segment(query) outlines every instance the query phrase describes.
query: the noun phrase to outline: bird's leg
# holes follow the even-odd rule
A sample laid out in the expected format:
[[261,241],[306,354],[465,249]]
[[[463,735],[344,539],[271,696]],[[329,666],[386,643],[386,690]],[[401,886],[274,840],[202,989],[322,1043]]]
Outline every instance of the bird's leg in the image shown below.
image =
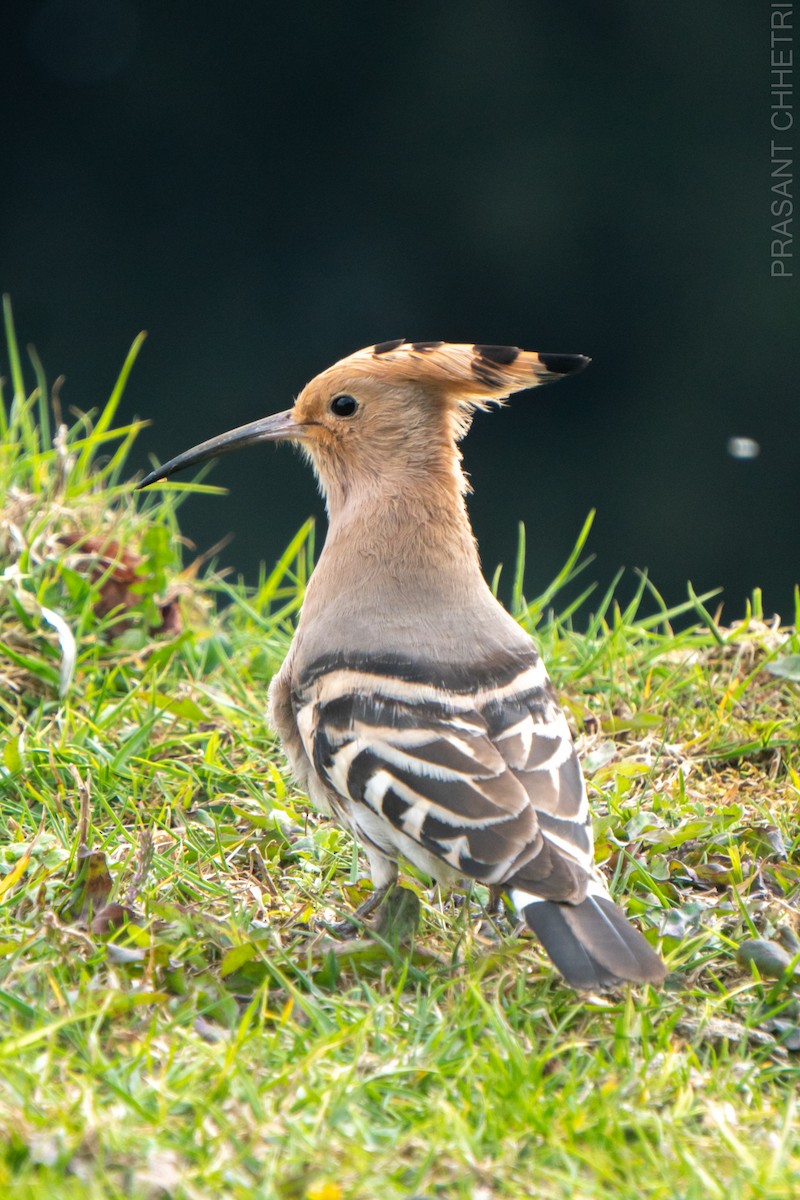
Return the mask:
[[483,918],[478,927],[487,927],[494,937],[503,937],[503,929],[508,930],[508,910],[506,900],[506,890],[504,885],[489,885],[489,894],[487,904],[482,907]]
[[504,885],[489,885],[489,897],[487,907],[487,912],[490,916],[497,917],[501,915],[505,912],[505,905],[504,901],[505,889]]
[[334,936],[343,937],[353,936],[363,926],[365,918],[380,909],[384,901],[397,882],[397,862],[368,843],[366,850],[374,892],[354,910],[351,918],[327,927]]

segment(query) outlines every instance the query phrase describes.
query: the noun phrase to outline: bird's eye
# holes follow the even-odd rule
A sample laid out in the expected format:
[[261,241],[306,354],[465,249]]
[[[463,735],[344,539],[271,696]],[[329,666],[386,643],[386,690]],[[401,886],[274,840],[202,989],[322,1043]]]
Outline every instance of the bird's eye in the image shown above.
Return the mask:
[[341,417],[349,417],[353,415],[358,408],[358,402],[352,395],[338,395],[330,402],[330,411],[335,415]]

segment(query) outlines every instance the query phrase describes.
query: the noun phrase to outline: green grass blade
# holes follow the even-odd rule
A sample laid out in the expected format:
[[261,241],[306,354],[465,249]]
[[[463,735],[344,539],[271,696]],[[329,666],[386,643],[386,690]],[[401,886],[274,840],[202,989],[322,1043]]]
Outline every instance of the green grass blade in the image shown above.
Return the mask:
[[[98,437],[102,436],[110,427],[114,419],[132,369],[147,335],[143,330],[134,340],[110,395],[94,427],[93,433]],[[79,479],[87,473],[96,449],[94,438],[90,437],[79,458],[76,473]]]
[[514,573],[512,585],[511,610],[513,615],[519,614],[523,607],[523,597],[524,575],[526,556],[526,533],[524,523],[519,521],[518,528],[518,541]]
[[34,346],[29,344],[27,348],[37,381],[40,439],[40,447],[45,451],[52,448],[49,404],[49,395],[46,377],[43,366]]
[[566,561],[553,580],[540,596],[527,606],[524,615],[525,619],[535,626],[539,618],[557,594],[575,578],[592,561],[591,557],[581,564],[577,563],[587,541],[597,511],[592,509],[589,513]]
[[13,400],[18,404],[23,402],[25,398],[25,388],[18,345],[17,341],[10,295],[3,294],[3,312],[6,340],[13,390]]
[[269,606],[275,596],[277,591],[287,578],[292,577],[292,568],[302,559],[304,548],[313,535],[314,525],[314,518],[309,518],[303,524],[276,563],[274,568],[254,598],[251,607],[256,610],[260,610]]
[[592,641],[601,635],[607,613],[613,602],[617,587],[624,573],[624,568],[620,568],[615,575],[601,600],[596,612],[591,617],[587,631],[587,640]]
[[716,642],[720,645],[724,645],[726,640],[713,617],[704,606],[703,600],[708,598],[708,594],[702,598],[697,596],[690,582],[687,586],[690,597],[691,606],[702,622],[710,631]]

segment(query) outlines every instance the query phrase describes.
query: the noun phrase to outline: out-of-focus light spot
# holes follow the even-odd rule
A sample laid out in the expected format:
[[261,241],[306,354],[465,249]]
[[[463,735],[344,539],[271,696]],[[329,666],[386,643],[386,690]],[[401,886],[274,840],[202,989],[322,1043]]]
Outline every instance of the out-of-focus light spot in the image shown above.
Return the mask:
[[746,437],[730,437],[727,443],[727,451],[730,456],[737,459],[755,459],[760,453],[760,446],[758,442],[753,439]]
[[100,82],[116,75],[130,62],[138,41],[139,21],[136,10],[130,0],[46,0],[32,16],[28,30],[28,45],[32,56],[45,73],[64,83],[77,84]]

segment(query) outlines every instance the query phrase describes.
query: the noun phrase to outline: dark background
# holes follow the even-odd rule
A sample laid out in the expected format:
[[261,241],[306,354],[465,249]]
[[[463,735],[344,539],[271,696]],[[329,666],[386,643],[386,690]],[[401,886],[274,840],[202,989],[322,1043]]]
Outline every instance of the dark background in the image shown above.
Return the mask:
[[[465,0],[424,4],[297,2],[291,4],[126,0],[50,0],[5,11],[0,285],[12,295],[21,338],[35,343],[51,376],[66,373],[63,401],[85,410],[105,399],[134,334],[150,331],[120,415],[150,417],[132,465],[139,470],[215,433],[285,407],[310,377],[336,359],[369,343],[395,337],[516,344],[531,349],[588,353],[594,362],[582,377],[517,397],[504,412],[478,418],[465,448],[476,493],[470,504],[487,571],[513,558],[518,519],[528,528],[528,594],[540,591],[563,561],[590,507],[598,507],[590,575],[605,584],[619,566],[645,567],[670,603],[685,598],[687,578],[699,589],[724,586],[728,619],[742,614],[746,593],[762,585],[767,609],[792,619],[791,588],[798,580],[797,280],[771,278],[769,4],[721,0],[679,5],[628,0]],[[193,497],[182,509],[183,528],[204,549],[230,529],[237,537],[221,557],[254,581],[259,559],[274,560],[309,511],[322,512],[310,471],[291,453],[260,447],[220,461],[209,479],[232,489],[229,498]],[[727,453],[732,435],[757,439],[761,456],[744,462]]]

